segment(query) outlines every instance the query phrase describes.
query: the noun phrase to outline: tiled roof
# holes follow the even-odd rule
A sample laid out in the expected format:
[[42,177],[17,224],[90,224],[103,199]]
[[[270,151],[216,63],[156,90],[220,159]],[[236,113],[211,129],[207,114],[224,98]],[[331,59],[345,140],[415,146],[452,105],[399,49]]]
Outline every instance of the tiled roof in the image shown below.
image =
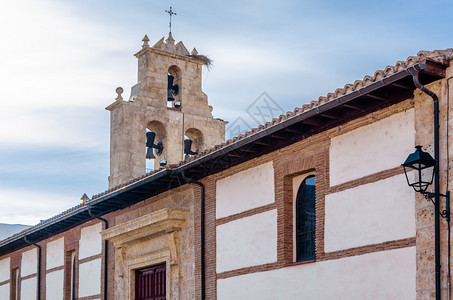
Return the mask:
[[123,184],[114,187],[92,197],[92,199],[69,209],[38,224],[6,239],[12,239],[17,236],[27,234],[27,232],[32,231],[37,228],[80,209],[86,209],[92,201],[118,191],[135,183],[169,169],[174,169],[185,165],[193,161],[207,156],[213,152],[235,143],[247,137],[251,136],[271,127],[281,123],[291,118],[305,113],[317,107],[340,97],[361,89],[371,84],[423,61],[430,60],[443,64],[447,64],[453,57],[453,48],[449,48],[445,50],[421,51],[415,56],[410,56],[404,61],[399,61],[393,66],[388,66],[383,70],[376,71],[373,76],[366,75],[362,80],[357,80],[352,84],[347,84],[342,88],[337,88],[334,93],[330,93],[300,107],[296,107],[293,111],[289,111],[266,123],[228,140],[224,143],[215,146],[185,160],[180,162],[179,165],[169,165],[163,168],[133,179]]
[[244,138],[257,133],[263,130],[280,123],[290,118],[304,113],[326,103],[345,95],[365,87],[372,83],[380,80],[407,68],[417,63],[422,62],[428,59],[444,64],[453,58],[453,48],[449,48],[445,50],[421,51],[415,56],[408,57],[405,61],[397,61],[394,66],[388,66],[383,70],[377,70],[373,76],[367,75],[361,80],[357,80],[351,84],[347,84],[342,88],[337,88],[334,92],[329,93],[325,96],[321,96],[316,100],[311,101],[311,102],[300,107],[296,107],[293,111],[289,111],[270,121],[251,130],[232,138],[221,144],[201,152],[197,155],[191,157],[180,164],[181,165],[207,155],[212,152],[238,141]]
[[[347,84],[342,88],[337,88],[334,93],[329,93],[325,96],[321,96],[316,100],[311,101],[311,102],[279,116],[268,122],[230,139],[223,143],[201,152],[180,162],[179,167],[187,163],[208,155],[211,153],[251,135],[255,134],[297,115],[302,114],[334,99],[360,89],[374,82],[378,81],[413,65],[417,63],[422,62],[428,59],[444,64],[453,58],[453,48],[449,48],[445,50],[423,51],[419,51],[416,56],[410,56],[404,61],[397,61],[394,66],[388,66],[383,70],[377,70],[373,76],[367,75],[361,80],[357,80],[352,84]],[[135,182],[150,176],[164,169],[161,169],[134,179],[128,182],[112,188],[102,193],[93,196],[92,200],[118,190]],[[173,168],[176,166],[168,166],[165,168]]]

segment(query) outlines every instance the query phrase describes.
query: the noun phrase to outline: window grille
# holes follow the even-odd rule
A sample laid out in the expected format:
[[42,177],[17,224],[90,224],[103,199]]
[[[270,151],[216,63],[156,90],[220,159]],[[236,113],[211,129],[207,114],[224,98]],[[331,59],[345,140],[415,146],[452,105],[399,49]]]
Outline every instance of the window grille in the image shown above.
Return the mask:
[[166,300],[166,265],[164,264],[162,265],[156,266],[149,268],[138,270],[135,273],[136,290],[135,297],[136,300]]

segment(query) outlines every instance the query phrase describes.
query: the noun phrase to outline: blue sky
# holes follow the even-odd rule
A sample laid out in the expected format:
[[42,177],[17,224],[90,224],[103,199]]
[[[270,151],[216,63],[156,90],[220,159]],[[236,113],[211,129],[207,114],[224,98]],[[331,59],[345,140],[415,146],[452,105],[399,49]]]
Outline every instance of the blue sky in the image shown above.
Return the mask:
[[[19,1],[0,1],[0,100],[0,223],[35,224],[79,203],[84,192],[91,196],[107,189],[109,154],[109,113],[103,109],[115,100],[115,87],[123,86],[125,98],[136,81],[136,59],[133,55],[141,48],[141,40],[146,33],[153,43],[168,34],[168,15],[163,12],[171,6],[169,1],[137,0],[81,0],[77,1],[23,0]],[[214,108],[213,115],[232,122],[239,117],[247,119],[246,109],[265,91],[284,111],[291,110],[336,89],[423,50],[444,49],[453,46],[452,30],[452,1],[307,1],[179,1],[170,2],[177,15],[173,19],[173,35],[176,41],[182,40],[189,50],[195,47],[214,61],[214,67],[203,75],[203,88]]]

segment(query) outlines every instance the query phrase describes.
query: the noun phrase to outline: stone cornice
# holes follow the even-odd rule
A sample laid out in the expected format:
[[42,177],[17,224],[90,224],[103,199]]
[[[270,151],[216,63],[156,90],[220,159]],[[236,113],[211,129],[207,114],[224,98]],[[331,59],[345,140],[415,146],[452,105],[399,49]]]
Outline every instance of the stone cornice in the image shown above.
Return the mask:
[[133,55],[137,57],[137,58],[141,56],[147,54],[145,53],[150,52],[169,57],[187,61],[189,62],[196,63],[200,65],[202,65],[205,63],[200,60],[187,56],[174,53],[154,48],[147,46],[149,47],[145,47],[135,54]]
[[123,103],[127,101],[118,101],[118,100],[114,102],[105,108],[107,110],[112,111],[122,104]]
[[111,241],[115,247],[119,247],[121,245],[125,245],[141,238],[161,235],[180,230],[185,226],[189,213],[188,211],[184,210],[163,209],[144,216],[125,223],[123,223],[101,232],[103,239]]

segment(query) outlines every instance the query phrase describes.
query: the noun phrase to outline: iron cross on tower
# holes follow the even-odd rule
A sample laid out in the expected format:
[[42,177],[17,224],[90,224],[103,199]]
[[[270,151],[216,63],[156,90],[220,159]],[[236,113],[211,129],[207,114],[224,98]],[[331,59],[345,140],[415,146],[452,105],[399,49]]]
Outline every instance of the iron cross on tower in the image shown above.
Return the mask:
[[171,34],[171,26],[172,22],[171,24],[172,19],[172,15],[176,15],[176,13],[172,10],[172,6],[170,6],[170,10],[165,10],[165,12],[167,12],[170,16],[170,20],[169,24],[170,32]]

